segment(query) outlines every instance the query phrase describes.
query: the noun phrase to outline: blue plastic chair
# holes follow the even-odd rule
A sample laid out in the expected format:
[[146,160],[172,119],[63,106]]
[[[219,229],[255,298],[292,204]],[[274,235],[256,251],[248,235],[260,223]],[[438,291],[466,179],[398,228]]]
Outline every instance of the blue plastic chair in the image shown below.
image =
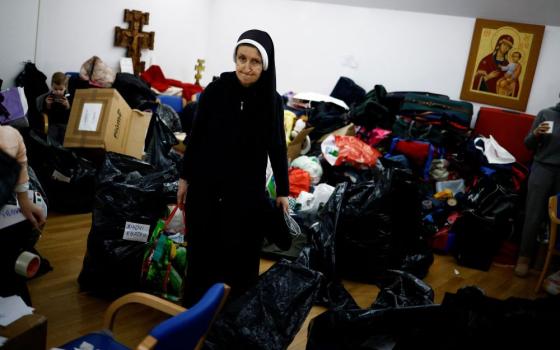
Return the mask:
[[184,349],[201,349],[208,331],[225,302],[230,290],[228,285],[221,283],[217,283],[208,290],[198,303],[188,310],[180,306],[155,296],[144,293],[130,293],[116,300],[110,305],[105,314],[103,331],[88,334],[57,348],[72,350],[79,347],[84,341],[93,345],[95,349],[112,350],[123,350],[128,348],[115,340],[112,336],[112,330],[117,312],[125,305],[133,303],[143,304],[173,316],[153,328],[150,332],[136,348],[145,350],[150,349],[165,350]]
[[174,112],[180,113],[183,109],[183,100],[182,96],[161,95],[158,95],[158,100],[159,98],[160,103],[168,105],[176,111]]

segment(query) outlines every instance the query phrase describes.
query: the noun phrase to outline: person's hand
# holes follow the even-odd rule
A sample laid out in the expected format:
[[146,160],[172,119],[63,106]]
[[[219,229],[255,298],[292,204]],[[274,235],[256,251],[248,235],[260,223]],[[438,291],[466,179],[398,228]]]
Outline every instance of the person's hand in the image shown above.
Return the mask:
[[70,108],[70,104],[67,97],[63,96],[59,96],[61,97],[57,97],[57,102],[61,104],[66,108],[64,109],[68,109]]
[[289,209],[289,206],[288,197],[277,197],[276,200],[276,206],[282,208],[285,213],[288,213]]
[[46,108],[49,109],[50,109],[55,100],[54,101],[54,96],[49,94],[45,99]]
[[537,136],[548,133],[550,128],[550,125],[546,122],[542,122],[533,130],[533,134],[536,136]]
[[29,220],[33,227],[39,229],[45,224],[45,215],[42,209],[37,205],[32,202],[28,197],[26,192],[18,193],[18,201],[22,213],[27,220]]
[[181,178],[180,177],[178,185],[177,198],[177,205],[180,209],[184,211],[184,206],[186,198],[188,188],[188,184],[186,180]]

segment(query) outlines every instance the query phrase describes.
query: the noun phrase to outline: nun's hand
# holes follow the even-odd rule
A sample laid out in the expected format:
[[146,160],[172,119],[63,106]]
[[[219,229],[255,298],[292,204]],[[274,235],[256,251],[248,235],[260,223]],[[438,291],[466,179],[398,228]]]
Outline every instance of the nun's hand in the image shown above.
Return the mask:
[[276,200],[276,205],[277,207],[281,207],[285,213],[288,213],[289,210],[289,206],[288,197],[277,197]]
[[186,180],[181,178],[180,177],[178,185],[177,198],[177,206],[182,210],[184,210],[184,205],[186,198],[188,188],[188,184]]

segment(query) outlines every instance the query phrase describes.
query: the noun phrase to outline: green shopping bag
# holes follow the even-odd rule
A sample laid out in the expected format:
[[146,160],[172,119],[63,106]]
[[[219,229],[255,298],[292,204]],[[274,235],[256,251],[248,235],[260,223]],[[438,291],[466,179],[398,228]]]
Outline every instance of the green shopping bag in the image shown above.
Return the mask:
[[[144,256],[141,277],[144,288],[147,292],[160,296],[171,301],[181,301],[183,294],[187,263],[187,254],[185,236],[185,232],[168,232],[166,229],[177,212],[178,207],[176,205],[166,220],[159,219],[157,224],[152,234]],[[184,224],[185,219],[183,211],[182,218]]]

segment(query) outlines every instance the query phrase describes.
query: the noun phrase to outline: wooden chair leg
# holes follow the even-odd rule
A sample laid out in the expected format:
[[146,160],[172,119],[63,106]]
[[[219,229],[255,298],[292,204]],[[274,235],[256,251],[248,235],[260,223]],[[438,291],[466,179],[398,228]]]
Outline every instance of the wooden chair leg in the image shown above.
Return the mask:
[[545,262],[544,264],[541,272],[535,289],[535,293],[538,293],[540,290],[545,277],[548,270],[551,259],[553,254],[554,248],[549,246],[547,252]]

